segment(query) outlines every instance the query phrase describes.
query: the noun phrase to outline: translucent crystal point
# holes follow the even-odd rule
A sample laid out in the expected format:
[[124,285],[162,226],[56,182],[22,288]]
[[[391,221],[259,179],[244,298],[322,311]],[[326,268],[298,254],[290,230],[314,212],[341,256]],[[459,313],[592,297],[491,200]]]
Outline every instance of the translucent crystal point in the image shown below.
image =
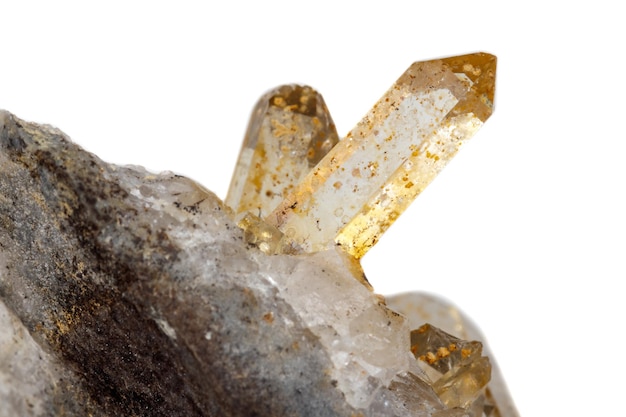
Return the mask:
[[[457,388],[461,390],[462,382],[456,384],[446,384],[446,379],[440,379],[442,374],[455,375],[449,371],[460,368],[463,358],[459,361],[457,356],[447,355],[445,350],[438,349],[448,343],[447,350],[452,353],[449,347],[449,333],[462,340],[486,340],[478,328],[455,306],[439,298],[424,293],[412,292],[386,297],[387,306],[407,318],[412,328],[419,328],[426,331],[419,332],[415,330],[411,332],[411,343],[413,355],[426,359],[421,364],[428,364],[435,374],[432,379],[438,381],[435,385],[438,390],[449,387],[445,395],[440,394],[443,400],[452,401]],[[472,406],[471,416],[504,417],[519,417],[519,416],[496,361],[488,346],[481,343],[463,341],[459,344],[455,343],[457,353],[465,350],[467,358],[480,356],[479,346],[490,359],[488,363],[483,359],[479,362],[475,361],[474,369],[469,369],[465,375],[472,375],[476,370],[476,366],[482,366],[482,372],[476,373],[479,381],[489,365],[491,372],[491,377],[482,396],[477,397]],[[466,382],[471,380],[461,378],[458,380]],[[435,326],[441,330],[433,331]],[[425,322],[432,324],[424,327]]]
[[411,349],[418,361],[430,367],[438,373],[433,379],[433,387],[444,403],[451,408],[457,407],[470,408],[475,401],[484,402],[484,389],[490,379],[491,367],[487,357],[482,357],[482,343],[464,341],[446,333],[428,324],[426,324],[411,332]]
[[339,141],[335,126],[321,95],[310,87],[297,85],[284,85],[268,92],[258,102],[252,115],[225,203],[237,213],[249,212],[263,219],[292,191],[295,186],[326,154]]
[[346,137],[342,140],[294,187],[288,189],[288,195],[266,219],[269,224],[279,229],[291,245],[305,252],[315,252],[336,244],[355,257],[360,258],[378,241],[380,237],[456,153],[463,142],[471,138],[493,111],[496,58],[486,52],[456,57],[414,63]]

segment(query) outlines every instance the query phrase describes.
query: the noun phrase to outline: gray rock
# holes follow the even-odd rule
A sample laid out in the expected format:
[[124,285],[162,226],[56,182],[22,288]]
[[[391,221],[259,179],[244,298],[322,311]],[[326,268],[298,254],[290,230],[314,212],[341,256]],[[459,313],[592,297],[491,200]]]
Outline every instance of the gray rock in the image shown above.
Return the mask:
[[429,415],[444,408],[409,353],[409,326],[403,317],[387,309],[362,281],[360,266],[336,251],[300,256],[268,256],[247,245],[219,198],[187,178],[170,173],[152,174],[141,168],[108,165],[71,142],[64,134],[53,128],[25,122],[8,113],[0,111],[0,416],[158,415],[167,416],[280,416]]

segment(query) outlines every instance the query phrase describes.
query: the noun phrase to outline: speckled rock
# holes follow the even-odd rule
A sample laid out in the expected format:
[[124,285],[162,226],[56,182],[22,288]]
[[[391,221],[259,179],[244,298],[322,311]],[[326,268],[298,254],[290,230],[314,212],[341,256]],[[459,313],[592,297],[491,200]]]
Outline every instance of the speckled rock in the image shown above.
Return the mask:
[[403,317],[386,308],[363,282],[361,267],[335,250],[303,256],[269,256],[247,246],[225,207],[215,195],[185,177],[169,173],[153,174],[141,168],[109,165],[77,146],[55,128],[23,122],[7,112],[0,112],[0,416],[156,415],[165,416],[427,416],[445,409],[421,373],[409,351],[409,325]]

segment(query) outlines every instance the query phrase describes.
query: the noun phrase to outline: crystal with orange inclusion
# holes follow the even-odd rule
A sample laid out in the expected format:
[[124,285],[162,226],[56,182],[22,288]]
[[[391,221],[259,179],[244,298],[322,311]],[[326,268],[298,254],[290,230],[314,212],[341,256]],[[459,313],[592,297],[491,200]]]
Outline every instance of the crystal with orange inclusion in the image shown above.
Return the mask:
[[321,95],[311,87],[296,85],[283,85],[272,90],[262,96],[257,103],[252,115],[231,183],[225,203],[237,213],[250,213],[244,221],[246,227],[255,225],[254,215],[262,218],[271,213],[296,185],[326,154],[338,141],[338,136],[332,119]]
[[496,57],[485,52],[415,63],[408,69],[347,136],[336,145],[295,187],[265,221],[283,232],[286,244],[299,251],[316,252],[337,244],[357,259],[363,256],[416,197],[425,188],[456,153],[463,142],[470,139],[492,113],[495,84]]

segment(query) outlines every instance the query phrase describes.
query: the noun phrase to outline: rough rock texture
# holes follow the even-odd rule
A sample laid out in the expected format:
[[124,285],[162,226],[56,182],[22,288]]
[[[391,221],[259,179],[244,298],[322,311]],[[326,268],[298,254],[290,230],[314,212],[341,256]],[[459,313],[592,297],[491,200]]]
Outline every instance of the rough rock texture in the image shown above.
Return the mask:
[[[173,416],[417,416],[438,414],[445,408],[421,375],[409,351],[409,327],[405,319],[381,305],[378,298],[357,279],[360,268],[336,251],[300,256],[269,256],[246,246],[219,198],[187,178],[168,173],[156,175],[136,167],[120,167],[107,164],[76,146],[57,129],[24,122],[7,113],[0,111],[0,416],[31,415],[59,416],[150,415]],[[458,410],[446,415],[462,415]]]

